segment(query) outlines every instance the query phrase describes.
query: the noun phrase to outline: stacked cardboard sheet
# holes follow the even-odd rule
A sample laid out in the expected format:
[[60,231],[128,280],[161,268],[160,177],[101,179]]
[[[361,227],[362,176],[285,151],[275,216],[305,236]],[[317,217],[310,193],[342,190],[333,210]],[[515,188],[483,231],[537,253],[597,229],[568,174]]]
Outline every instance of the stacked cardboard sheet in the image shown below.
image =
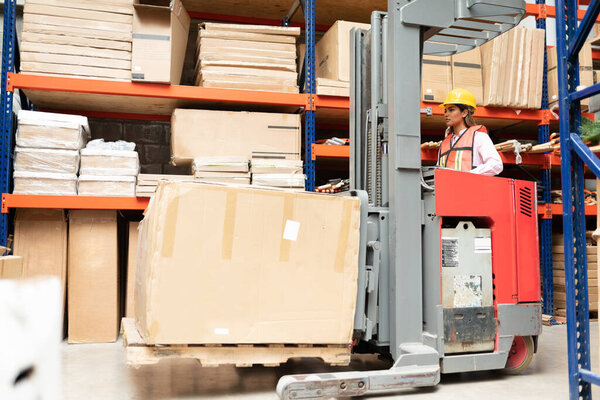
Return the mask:
[[304,190],[306,177],[303,173],[303,165],[302,160],[288,160],[281,158],[269,158],[261,157],[258,154],[253,156],[251,162],[252,184],[262,186],[280,187]]
[[536,109],[541,108],[543,67],[544,57],[545,31],[541,29],[531,29],[523,27],[517,27],[485,44],[481,48],[483,79],[483,106],[499,106],[523,109]]
[[79,194],[89,196],[135,196],[136,177],[139,171],[139,162],[138,153],[134,151],[135,143],[119,141],[115,142],[104,142],[101,138],[90,142],[85,149],[81,149],[81,168],[79,180]]
[[88,118],[80,116],[20,110],[18,114],[18,127],[16,135],[16,143],[14,163],[14,194],[62,195],[77,195],[77,177],[80,161],[79,149],[83,146],[89,134]]
[[196,85],[205,87],[272,91],[294,93],[298,93],[297,80],[298,76],[296,62],[296,39],[300,32],[300,28],[290,27],[278,27],[258,25],[245,25],[210,23],[204,23],[199,25],[197,48]]
[[201,157],[195,158],[192,164],[192,172],[195,178],[202,181],[211,182],[227,183],[248,184],[250,183],[249,161],[248,158],[236,156],[215,156],[211,157]]
[[350,93],[350,86],[349,82],[328,79],[326,78],[321,78],[317,77],[316,80],[316,86],[317,84],[316,93],[318,95],[325,95],[336,96],[349,97]]
[[133,7],[133,0],[102,0],[98,1],[56,0],[27,0],[24,10],[21,49],[21,72],[26,73],[115,80],[130,80],[131,70]]
[[174,181],[191,181],[194,179],[193,175],[178,175],[156,174],[138,174],[137,180],[136,191],[136,196],[141,197],[152,197],[156,190],[159,180]]

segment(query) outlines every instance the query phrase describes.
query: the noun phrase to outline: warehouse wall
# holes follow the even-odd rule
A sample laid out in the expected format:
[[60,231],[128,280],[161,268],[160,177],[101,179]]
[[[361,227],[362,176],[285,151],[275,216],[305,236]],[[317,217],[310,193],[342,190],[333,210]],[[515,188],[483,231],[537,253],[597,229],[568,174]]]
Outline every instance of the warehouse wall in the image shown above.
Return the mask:
[[166,122],[143,121],[104,119],[90,118],[89,123],[93,139],[102,138],[108,141],[124,140],[136,143],[136,150],[139,154],[141,169],[141,173],[161,174],[191,174],[190,167],[174,166],[170,164],[170,123]]

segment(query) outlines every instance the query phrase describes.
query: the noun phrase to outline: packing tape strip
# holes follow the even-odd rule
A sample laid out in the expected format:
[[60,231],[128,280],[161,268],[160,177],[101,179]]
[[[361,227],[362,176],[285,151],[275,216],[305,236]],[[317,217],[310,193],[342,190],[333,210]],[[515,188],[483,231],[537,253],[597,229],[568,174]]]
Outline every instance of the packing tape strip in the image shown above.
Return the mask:
[[[159,194],[157,189],[156,197],[160,196],[163,198],[172,198],[167,205],[164,232],[161,256],[165,258],[170,258],[173,254],[176,235],[176,229],[180,197],[179,190],[179,186],[165,183],[161,185],[163,191]],[[171,191],[175,191],[175,195],[171,196],[168,192]]]
[[280,249],[280,255],[279,262],[287,262],[290,260],[291,242],[292,241],[283,239],[287,221],[293,219],[294,213],[294,204],[295,202],[294,195],[289,193],[285,193],[283,208],[283,213],[281,230]]

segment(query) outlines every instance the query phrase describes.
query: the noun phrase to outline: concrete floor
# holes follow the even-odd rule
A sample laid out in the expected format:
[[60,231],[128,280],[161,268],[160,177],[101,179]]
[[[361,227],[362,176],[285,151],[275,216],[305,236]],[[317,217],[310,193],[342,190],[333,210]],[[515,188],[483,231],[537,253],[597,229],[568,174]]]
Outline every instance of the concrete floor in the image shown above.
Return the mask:
[[[136,369],[127,367],[121,341],[111,344],[85,345],[63,345],[63,396],[64,400],[77,399],[141,399],[254,399],[258,400],[277,399],[275,388],[279,377],[288,374],[340,370],[340,368],[328,368],[316,360],[304,359],[291,361],[278,368],[255,367],[238,369],[234,367],[202,368],[194,360],[167,360],[152,366],[146,366]],[[463,400],[526,399],[568,399],[566,325],[549,327],[545,326],[540,338],[538,351],[529,367],[521,376],[507,376],[497,372],[486,372],[443,375],[440,384],[434,388],[420,389],[409,389],[400,394],[375,397],[379,399],[459,399]],[[387,368],[385,364],[370,356],[353,357],[352,367],[356,369]],[[594,321],[591,325],[592,364],[594,371],[599,372],[598,355],[598,323]],[[593,387],[594,398],[600,395],[600,388]]]

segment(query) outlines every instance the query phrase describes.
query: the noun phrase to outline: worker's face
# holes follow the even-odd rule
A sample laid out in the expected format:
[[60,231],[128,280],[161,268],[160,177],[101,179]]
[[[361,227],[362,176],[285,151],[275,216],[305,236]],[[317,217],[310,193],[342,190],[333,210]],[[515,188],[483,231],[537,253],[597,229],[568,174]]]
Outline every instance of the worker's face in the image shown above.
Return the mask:
[[455,105],[448,105],[445,109],[445,120],[447,127],[455,127],[463,122],[464,118],[468,115],[468,110],[463,110],[461,111],[459,107]]

